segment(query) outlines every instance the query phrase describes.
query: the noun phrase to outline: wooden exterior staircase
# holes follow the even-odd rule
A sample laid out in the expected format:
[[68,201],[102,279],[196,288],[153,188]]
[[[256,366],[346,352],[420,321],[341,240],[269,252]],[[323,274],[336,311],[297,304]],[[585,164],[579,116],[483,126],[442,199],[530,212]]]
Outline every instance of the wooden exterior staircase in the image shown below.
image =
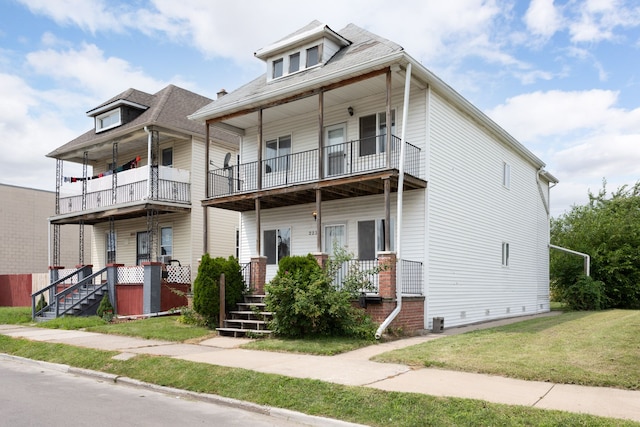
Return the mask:
[[221,336],[242,337],[250,336],[267,335],[273,333],[268,328],[268,323],[272,317],[272,313],[266,311],[266,306],[264,302],[265,295],[245,295],[243,302],[237,303],[237,310],[229,312],[230,319],[224,320],[223,326],[216,329]]
[[[106,268],[93,273],[83,269],[79,269],[68,275],[52,283],[48,286],[32,294],[32,319],[38,322],[46,321],[66,315],[94,315],[101,301],[104,294],[108,292],[108,287],[106,279]],[[37,311],[36,307],[39,296],[48,293],[48,303],[42,308]]]

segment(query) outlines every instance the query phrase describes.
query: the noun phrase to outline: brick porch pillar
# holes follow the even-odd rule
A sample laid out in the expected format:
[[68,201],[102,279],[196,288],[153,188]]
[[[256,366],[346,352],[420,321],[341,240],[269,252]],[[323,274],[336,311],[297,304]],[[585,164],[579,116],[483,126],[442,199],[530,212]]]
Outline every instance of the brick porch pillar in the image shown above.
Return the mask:
[[266,280],[266,275],[267,257],[263,256],[251,257],[251,271],[250,288],[253,294],[258,295],[264,295],[264,287]]
[[317,252],[318,253],[313,253],[313,255],[321,268],[324,269],[327,264],[329,256],[327,253]]
[[377,254],[379,265],[387,267],[383,270],[378,273],[379,288],[379,295],[384,299],[396,299],[396,252],[380,252]]

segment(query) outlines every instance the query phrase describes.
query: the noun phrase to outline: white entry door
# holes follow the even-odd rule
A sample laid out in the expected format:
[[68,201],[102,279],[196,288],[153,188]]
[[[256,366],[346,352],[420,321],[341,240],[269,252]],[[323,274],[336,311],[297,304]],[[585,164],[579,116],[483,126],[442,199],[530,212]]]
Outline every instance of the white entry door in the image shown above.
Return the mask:
[[325,177],[333,176],[345,174],[347,169],[347,144],[345,144],[346,138],[346,123],[330,126],[325,129],[325,148],[324,152],[325,156]]

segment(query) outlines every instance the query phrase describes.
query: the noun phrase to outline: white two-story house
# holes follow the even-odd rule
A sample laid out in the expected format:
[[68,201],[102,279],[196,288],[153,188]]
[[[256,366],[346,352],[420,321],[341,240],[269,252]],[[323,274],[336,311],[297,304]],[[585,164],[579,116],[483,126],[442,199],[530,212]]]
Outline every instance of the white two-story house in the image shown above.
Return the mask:
[[[55,228],[71,224],[80,224],[81,242],[84,233],[91,236],[91,252],[81,255],[78,265],[91,264],[95,270],[110,264],[138,266],[145,262],[159,262],[184,267],[182,280],[192,284],[197,272],[198,262],[204,252],[225,257],[236,254],[236,238],[239,215],[234,211],[202,208],[201,201],[205,196],[206,169],[203,161],[208,150],[211,167],[222,167],[237,159],[239,137],[224,131],[205,135],[205,125],[187,119],[188,114],[211,103],[211,99],[170,84],[155,94],[129,89],[86,112],[93,122],[93,128],[47,155],[57,160],[56,195],[56,214],[49,219],[54,228],[53,239],[57,239]],[[64,161],[82,164],[83,173],[73,176],[65,174]],[[54,241],[54,254],[68,242]]]
[[474,106],[407,53],[402,47],[352,24],[337,32],[316,21],[255,53],[255,57],[264,62],[267,73],[194,112],[189,118],[207,125],[207,133],[221,128],[240,137],[240,159],[237,165],[210,171],[203,205],[241,213],[239,250],[241,262],[252,262],[253,287],[257,290],[275,274],[281,256],[314,253],[321,262],[340,244],[365,266],[392,262],[399,275],[371,280],[378,289],[368,293],[368,309],[380,322],[404,301],[395,324],[413,329],[431,328],[433,317],[449,326],[549,311],[548,268],[549,218],[549,187],[558,180],[544,170],[544,163]]

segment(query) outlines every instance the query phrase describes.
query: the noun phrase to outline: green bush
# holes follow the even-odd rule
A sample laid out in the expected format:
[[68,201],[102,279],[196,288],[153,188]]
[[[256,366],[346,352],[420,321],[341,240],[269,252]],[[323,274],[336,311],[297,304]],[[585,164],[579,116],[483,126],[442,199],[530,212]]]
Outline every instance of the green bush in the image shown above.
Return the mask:
[[109,293],[104,293],[96,312],[96,315],[107,321],[111,321],[114,315],[114,308],[111,303],[109,299]]
[[41,294],[37,304],[36,307],[36,312],[40,311],[41,310],[47,306],[46,300],[45,299],[44,294]]
[[606,287],[602,281],[598,281],[589,276],[582,275],[574,284],[563,290],[561,297],[562,302],[565,302],[570,309],[575,310],[600,310],[607,307]]
[[212,258],[206,253],[202,258],[194,284],[193,289],[193,309],[204,318],[207,325],[212,326],[216,325],[219,315],[220,295],[219,280],[222,273],[225,273],[225,309],[228,311],[234,309],[236,304],[243,299],[244,283],[238,261],[233,256],[226,259],[220,257]]
[[[347,290],[337,289],[332,282],[332,276],[325,270],[320,269],[312,254],[305,257],[286,257],[282,259],[278,273],[266,287],[267,294],[266,298],[267,310],[275,313],[269,327],[278,335],[294,338],[309,336],[348,336],[369,339],[374,337],[376,326],[362,309],[352,306],[353,294]],[[313,265],[308,261],[313,260]]]

